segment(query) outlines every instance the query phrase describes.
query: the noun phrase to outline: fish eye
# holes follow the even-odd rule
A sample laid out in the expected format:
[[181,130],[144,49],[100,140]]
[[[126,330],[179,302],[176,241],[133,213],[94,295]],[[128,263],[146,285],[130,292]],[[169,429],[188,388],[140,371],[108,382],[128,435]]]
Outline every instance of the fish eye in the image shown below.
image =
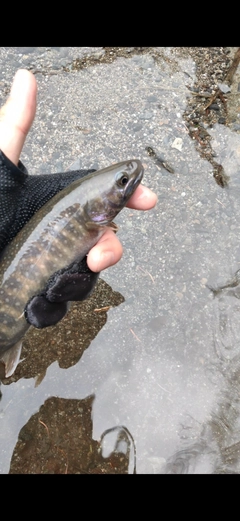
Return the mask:
[[121,187],[123,187],[128,183],[129,179],[129,177],[127,173],[126,172],[122,172],[120,173],[116,176],[116,180],[117,184]]

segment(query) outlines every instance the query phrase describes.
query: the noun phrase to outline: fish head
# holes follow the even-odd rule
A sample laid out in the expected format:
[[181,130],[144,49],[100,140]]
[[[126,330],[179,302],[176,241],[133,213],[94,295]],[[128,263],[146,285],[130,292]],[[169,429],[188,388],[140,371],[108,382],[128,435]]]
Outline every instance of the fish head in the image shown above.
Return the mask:
[[104,225],[110,224],[111,222],[127,203],[130,198],[133,194],[138,186],[141,182],[143,177],[144,169],[141,162],[137,158],[112,165],[98,172],[98,173],[101,178],[101,184],[99,181],[99,193],[98,197],[88,201],[88,206],[87,210],[92,222]]
[[115,178],[115,190],[113,189],[112,193],[112,197],[121,207],[125,206],[129,199],[131,197],[142,180],[144,171],[142,164],[139,160],[131,160],[124,163],[116,169]]

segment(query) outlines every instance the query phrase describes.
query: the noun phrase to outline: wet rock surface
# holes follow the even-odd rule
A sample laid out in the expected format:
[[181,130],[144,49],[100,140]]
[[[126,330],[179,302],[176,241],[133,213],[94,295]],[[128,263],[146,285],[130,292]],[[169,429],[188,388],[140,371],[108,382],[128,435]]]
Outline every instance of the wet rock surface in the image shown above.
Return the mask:
[[32,70],[38,82],[38,111],[21,158],[31,174],[65,171],[77,157],[79,168],[100,168],[131,157],[139,158],[145,166],[144,183],[158,194],[158,204],[154,210],[143,213],[125,209],[118,219],[119,235],[124,247],[124,255],[120,263],[102,273],[95,292],[86,302],[73,306],[59,326],[42,331],[31,330],[24,341],[23,360],[12,378],[2,382],[0,408],[1,440],[0,473],[133,473],[136,453],[136,473],[239,473],[239,383],[240,347],[238,273],[240,264],[239,221],[240,174],[239,97],[239,69],[238,64],[229,82],[228,74],[239,50],[233,47],[191,48],[130,48],[0,48],[0,101],[4,102],[9,91],[14,72],[21,66]]

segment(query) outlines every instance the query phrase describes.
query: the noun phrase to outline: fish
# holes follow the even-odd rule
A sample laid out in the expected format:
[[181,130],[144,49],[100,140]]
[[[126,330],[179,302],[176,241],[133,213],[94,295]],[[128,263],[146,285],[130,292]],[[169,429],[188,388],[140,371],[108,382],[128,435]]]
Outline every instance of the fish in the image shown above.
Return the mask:
[[[108,227],[117,232],[117,227],[113,220],[124,207],[142,180],[144,171],[141,161],[137,159],[130,159],[91,173],[80,179],[75,180],[44,204],[23,227],[3,251],[0,257],[0,363],[3,364],[6,378],[12,375],[19,363],[23,339],[31,324],[38,328],[43,326],[34,323],[34,313],[31,321],[31,312],[37,298],[37,305],[41,307],[41,298],[45,299],[43,303],[54,305],[54,300],[60,300],[51,289],[58,285],[58,277],[65,279],[72,270],[75,275],[74,265],[84,262],[89,251],[98,241]],[[97,276],[91,282],[91,291],[97,280]],[[82,299],[89,295],[88,287],[83,294]],[[66,311],[66,302],[64,302],[64,315]]]
[[13,164],[4,153],[0,149],[0,252],[9,243],[32,216],[51,198],[75,180],[83,177],[97,169],[79,169],[75,162],[66,172],[48,173],[33,175],[29,175],[27,169],[23,163],[19,160],[18,165]]

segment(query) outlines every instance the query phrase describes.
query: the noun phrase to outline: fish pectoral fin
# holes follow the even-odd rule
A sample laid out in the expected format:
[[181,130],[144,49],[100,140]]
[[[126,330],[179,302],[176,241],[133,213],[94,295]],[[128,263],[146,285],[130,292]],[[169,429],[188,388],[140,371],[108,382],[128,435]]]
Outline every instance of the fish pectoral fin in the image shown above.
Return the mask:
[[96,229],[100,229],[107,230],[107,228],[113,229],[112,230],[116,233],[118,230],[118,226],[112,221],[103,221],[99,222],[89,221],[90,222],[86,222],[86,228],[90,229],[88,230]]
[[111,221],[108,226],[110,228],[116,233],[117,232],[119,228],[118,228],[117,224],[112,221]]
[[20,341],[16,343],[16,344],[6,351],[3,354],[0,358],[0,362],[4,367],[5,376],[3,377],[7,378],[11,376],[14,372],[19,362],[21,353],[22,345],[22,341]]

